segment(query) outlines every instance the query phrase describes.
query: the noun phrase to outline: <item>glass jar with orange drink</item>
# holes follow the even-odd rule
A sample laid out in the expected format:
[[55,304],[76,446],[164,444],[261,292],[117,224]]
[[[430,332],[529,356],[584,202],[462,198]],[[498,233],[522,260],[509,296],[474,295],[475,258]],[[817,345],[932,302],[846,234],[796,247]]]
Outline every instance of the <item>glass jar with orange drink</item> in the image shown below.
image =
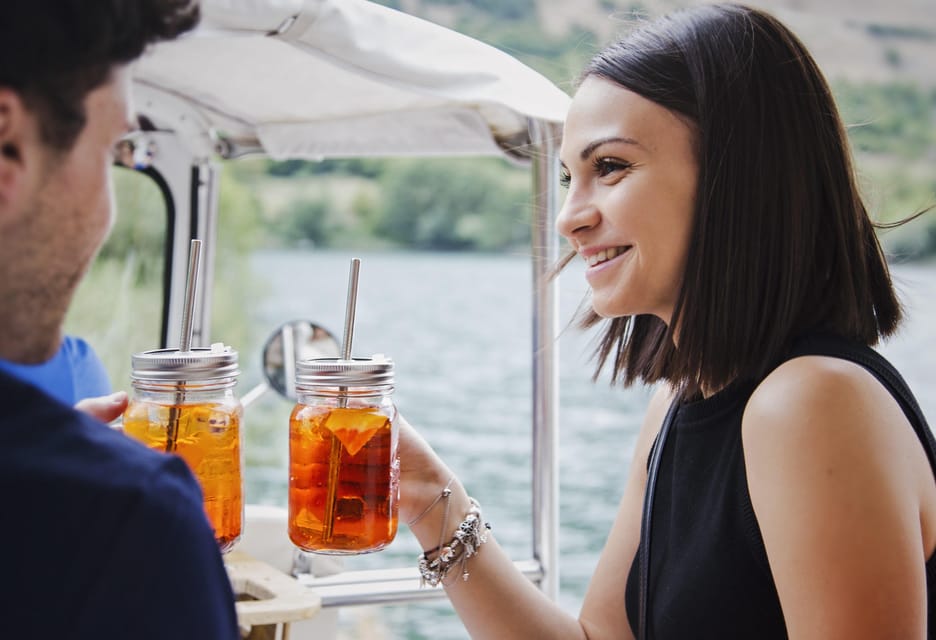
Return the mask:
[[399,480],[398,438],[395,407],[392,401],[394,371],[393,362],[381,356],[349,359],[320,358],[301,361],[296,364],[296,389],[298,401],[290,417],[289,448],[288,529],[290,540],[302,550],[320,553],[343,554],[365,553],[380,550],[394,539],[398,524]]
[[133,393],[123,418],[124,432],[152,449],[177,454],[186,462],[201,485],[205,511],[222,553],[230,550],[241,536],[244,509],[240,428],[243,410],[233,391],[239,371],[237,351],[216,343],[210,348],[197,348],[186,351],[165,348],[133,354],[131,381]]

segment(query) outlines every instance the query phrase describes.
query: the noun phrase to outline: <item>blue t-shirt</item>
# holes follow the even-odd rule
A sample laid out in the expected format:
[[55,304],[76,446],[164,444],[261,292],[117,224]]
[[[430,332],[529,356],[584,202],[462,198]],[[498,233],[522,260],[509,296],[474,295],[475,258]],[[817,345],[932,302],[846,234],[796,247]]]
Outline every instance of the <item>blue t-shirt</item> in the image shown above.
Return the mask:
[[14,638],[121,640],[235,640],[239,638],[232,589],[211,528],[204,514],[199,486],[180,457],[158,453],[7,374],[0,371],[0,502],[4,511],[0,523],[0,548],[3,552],[0,586],[0,636]]
[[49,360],[43,363],[30,365],[15,363],[0,359],[0,371],[4,371],[41,389],[61,402],[70,406],[82,399],[106,395],[111,392],[111,385],[106,371],[102,363],[89,344],[79,337],[65,336],[56,354]]

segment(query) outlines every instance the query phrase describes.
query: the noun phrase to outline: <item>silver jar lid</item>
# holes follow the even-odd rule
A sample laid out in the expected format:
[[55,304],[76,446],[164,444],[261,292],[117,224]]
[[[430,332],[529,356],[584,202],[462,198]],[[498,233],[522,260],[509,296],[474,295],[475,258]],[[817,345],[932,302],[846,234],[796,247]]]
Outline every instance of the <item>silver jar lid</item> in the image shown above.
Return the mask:
[[298,361],[296,365],[296,387],[367,387],[393,385],[394,379],[394,365],[392,360],[379,354],[368,358],[354,358],[347,360],[336,358],[316,358]]
[[203,382],[219,378],[234,377],[239,374],[238,353],[231,347],[216,342],[209,348],[194,348],[184,352],[175,348],[151,350],[133,354],[131,380],[159,382]]

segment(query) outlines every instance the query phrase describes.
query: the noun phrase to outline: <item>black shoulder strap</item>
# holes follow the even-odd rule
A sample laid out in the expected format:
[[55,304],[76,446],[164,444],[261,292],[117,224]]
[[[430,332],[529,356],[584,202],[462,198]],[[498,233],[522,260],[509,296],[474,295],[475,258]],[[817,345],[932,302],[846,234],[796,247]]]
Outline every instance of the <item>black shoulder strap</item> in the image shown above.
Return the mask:
[[[851,361],[863,367],[878,379],[898,402],[902,410],[915,431],[923,446],[932,468],[936,473],[936,441],[915,398],[906,383],[894,367],[884,358],[872,349],[834,337],[822,336],[801,340],[795,345],[791,357],[810,355],[823,355]],[[665,417],[652,449],[648,467],[648,477],[644,499],[639,548],[639,601],[638,640],[650,640],[648,626],[649,605],[648,601],[651,527],[654,496],[659,467],[668,435],[678,408],[678,401],[674,400]]]
[[678,398],[673,400],[664,419],[651,451],[643,508],[639,546],[639,597],[638,640],[649,640],[648,621],[649,604],[648,600],[650,555],[650,537],[655,489],[660,463],[670,429],[675,419],[679,404]]
[[854,362],[869,371],[891,394],[897,401],[917,435],[923,446],[932,469],[936,472],[936,441],[916,400],[903,378],[890,362],[871,348],[852,343],[840,338],[822,336],[802,340],[794,346],[792,357],[807,355],[824,355]]

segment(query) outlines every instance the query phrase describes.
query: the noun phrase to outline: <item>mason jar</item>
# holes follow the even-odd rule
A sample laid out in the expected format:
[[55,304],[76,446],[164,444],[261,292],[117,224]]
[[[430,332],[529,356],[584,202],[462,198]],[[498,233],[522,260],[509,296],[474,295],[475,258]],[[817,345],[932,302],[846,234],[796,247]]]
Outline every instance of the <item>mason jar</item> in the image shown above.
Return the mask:
[[242,407],[233,390],[239,373],[237,352],[230,347],[215,343],[211,348],[195,348],[185,352],[174,349],[143,351],[132,356],[131,397],[123,418],[124,432],[154,450],[177,454],[185,461],[201,485],[205,511],[222,553],[230,550],[241,536],[244,510],[243,495],[241,436]]
[[394,539],[398,524],[399,482],[398,429],[393,401],[394,367],[392,361],[382,356],[348,359],[322,358],[299,361],[296,366],[296,389],[298,401],[290,417],[289,436],[288,534],[292,542],[302,550],[330,554],[356,554],[381,550]]

